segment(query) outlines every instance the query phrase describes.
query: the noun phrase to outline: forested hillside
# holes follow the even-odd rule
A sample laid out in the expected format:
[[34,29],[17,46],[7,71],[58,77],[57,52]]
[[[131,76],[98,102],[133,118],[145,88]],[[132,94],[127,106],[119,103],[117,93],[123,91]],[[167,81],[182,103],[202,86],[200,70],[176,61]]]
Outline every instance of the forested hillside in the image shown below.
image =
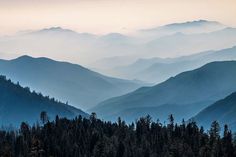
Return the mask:
[[213,121],[217,121],[221,124],[227,124],[232,128],[230,129],[236,130],[236,91],[225,98],[221,100],[220,100],[213,104],[209,106],[203,110],[198,114],[194,117],[194,120],[198,122],[200,124],[204,126],[208,126],[209,122]]
[[106,122],[96,119],[96,115],[92,114],[90,119],[83,119],[81,116],[73,120],[61,119],[56,117],[55,121],[46,123],[43,127],[38,125],[31,127],[25,123],[22,123],[19,132],[10,132],[0,131],[0,156],[9,157],[13,156],[20,157],[236,157],[236,144],[233,140],[231,131],[229,131],[227,126],[222,126],[224,129],[222,137],[220,137],[220,128],[218,122],[213,122],[211,127],[208,133],[204,132],[204,128],[199,128],[194,122],[188,123],[183,122],[179,125],[175,124],[173,116],[169,116],[169,123],[165,125],[161,124],[158,122],[153,122],[149,116],[140,119],[134,124],[128,125],[123,121],[118,119],[117,123]]
[[39,120],[39,116],[42,111],[47,111],[49,118],[55,119],[56,114],[62,117],[73,118],[76,116],[81,115],[86,117],[87,115],[86,113],[76,108],[64,103],[58,101],[53,98],[49,98],[49,96],[44,97],[41,93],[31,92],[28,87],[23,88],[18,84],[13,83],[4,76],[0,76],[0,125],[7,125],[7,126],[11,125],[15,126],[20,125],[21,121],[25,121],[31,124]]
[[19,81],[22,85],[27,86],[35,90],[43,92],[44,94],[49,95],[65,102],[69,101],[70,104],[79,108],[86,109],[108,98],[121,95],[134,90],[141,86],[138,82],[114,78],[110,77],[97,73],[79,65],[66,62],[61,62],[57,61],[47,58],[42,57],[40,58],[35,58],[28,56],[22,56],[12,60],[0,60],[0,73],[10,78],[14,81]]

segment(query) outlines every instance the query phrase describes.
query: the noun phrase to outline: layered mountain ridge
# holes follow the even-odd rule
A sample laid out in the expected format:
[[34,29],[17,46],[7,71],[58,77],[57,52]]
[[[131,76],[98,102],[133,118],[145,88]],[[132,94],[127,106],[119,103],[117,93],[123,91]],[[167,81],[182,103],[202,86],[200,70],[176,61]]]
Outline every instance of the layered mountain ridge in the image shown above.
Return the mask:
[[26,86],[30,86],[34,90],[43,92],[45,95],[49,95],[58,99],[65,102],[67,101],[71,104],[80,108],[85,109],[91,107],[97,103],[106,99],[113,96],[118,96],[136,89],[140,87],[140,83],[136,81],[125,80],[109,77],[103,75],[92,71],[79,65],[66,62],[61,62],[57,61],[47,58],[35,58],[28,56],[22,56],[12,60],[0,60],[0,73],[10,78],[15,82],[19,81],[22,85]]
[[[115,97],[107,100],[99,104],[94,108],[89,111],[94,111],[98,113],[102,118],[106,119],[110,119],[114,120],[115,117],[120,116],[127,120],[133,120],[138,117],[146,114],[150,114],[155,118],[160,118],[161,121],[165,120],[168,115],[172,113],[176,118],[179,122],[183,118],[187,119],[190,118],[189,116],[196,114],[204,108],[218,100],[223,98],[232,92],[236,91],[236,87],[235,83],[236,79],[236,61],[224,61],[220,62],[213,62],[205,65],[199,68],[194,70],[181,73],[176,76],[169,79],[164,82],[152,87],[142,87],[135,91],[119,97]],[[133,114],[132,109],[139,111]]]

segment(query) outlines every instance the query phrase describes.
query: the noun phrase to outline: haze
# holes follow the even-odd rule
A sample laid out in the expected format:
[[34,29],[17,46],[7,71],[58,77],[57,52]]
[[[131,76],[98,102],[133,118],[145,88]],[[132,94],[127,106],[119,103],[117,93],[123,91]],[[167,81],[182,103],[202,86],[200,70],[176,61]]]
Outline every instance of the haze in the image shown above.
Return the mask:
[[75,30],[79,32],[86,32],[98,34],[101,33],[117,32],[128,33],[133,32],[138,29],[150,28],[170,23],[179,22],[190,21],[198,19],[202,19],[218,21],[230,26],[235,26],[236,4],[235,0],[174,0],[176,1],[168,0],[91,0],[53,0],[49,1],[45,0],[38,1],[34,0],[0,0],[0,35],[6,35],[24,30],[41,29],[46,27],[59,26]]

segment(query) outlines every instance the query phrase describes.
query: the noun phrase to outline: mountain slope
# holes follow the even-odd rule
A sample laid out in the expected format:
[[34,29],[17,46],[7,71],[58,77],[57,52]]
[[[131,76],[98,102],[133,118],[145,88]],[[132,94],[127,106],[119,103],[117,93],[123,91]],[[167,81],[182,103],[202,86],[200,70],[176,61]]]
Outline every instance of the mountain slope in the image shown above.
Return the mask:
[[[191,71],[184,72],[176,76],[171,78],[164,82],[152,87],[144,87],[139,89],[135,91],[122,96],[109,99],[99,104],[94,108],[89,111],[94,111],[104,118],[111,119],[113,118],[113,115],[122,115],[124,111],[131,110],[134,108],[147,107],[158,107],[164,105],[177,105],[180,109],[185,110],[186,115],[182,115],[174,114],[177,119],[190,118],[186,114],[191,111],[182,106],[188,105],[192,105],[196,104],[194,113],[196,113],[208,105],[224,97],[230,93],[236,90],[236,61],[227,61],[223,62],[216,62],[210,63],[198,69]],[[166,118],[168,115],[168,110],[162,112],[166,114]],[[154,118],[160,118],[157,114]],[[174,113],[175,111],[169,110]],[[125,113],[129,115],[129,112]],[[134,119],[135,117],[131,117]]]
[[225,98],[216,102],[203,110],[199,113],[193,118],[198,124],[202,125],[207,128],[209,127],[212,121],[218,121],[221,125],[228,124],[232,129],[236,130],[236,92],[233,93]]
[[7,52],[15,54],[22,52],[25,54],[32,56],[43,56],[60,60],[66,60],[71,62],[87,64],[97,60],[101,58],[101,56],[105,57],[110,57],[114,54],[119,54],[123,53],[125,55],[132,50],[136,50],[136,46],[132,46],[132,39],[128,39],[131,38],[127,36],[127,38],[121,34],[115,33],[104,35],[96,35],[88,33],[79,33],[71,30],[58,27],[53,27],[34,31],[22,33],[10,36],[6,36],[0,37],[0,52]]
[[236,46],[233,47],[217,51],[208,51],[195,54],[194,55],[184,56],[176,58],[169,58],[163,59],[159,58],[141,59],[137,61],[132,64],[114,69],[118,74],[119,72],[120,76],[125,78],[142,80],[148,82],[152,82],[159,83],[163,81],[184,71],[191,70],[199,67],[202,66],[207,63],[215,61],[219,61],[236,60]]
[[204,51],[209,50],[218,50],[234,46],[236,43],[236,28],[226,28],[224,29],[208,33],[191,34],[177,33],[152,40],[145,45],[146,51],[150,52],[150,54],[156,54],[162,52],[169,52],[167,53],[169,54],[164,57],[183,55],[189,54],[191,52],[192,54],[195,53]]
[[46,111],[51,119],[54,119],[56,115],[58,115],[62,117],[74,118],[76,116],[81,115],[85,117],[89,116],[85,112],[63,103],[55,101],[54,99],[50,99],[49,97],[45,97],[41,94],[38,94],[34,92],[30,92],[29,88],[24,88],[19,85],[15,84],[14,84],[9,80],[7,80],[4,76],[0,76],[0,125],[19,125],[22,121],[26,121],[32,124],[36,122],[36,120],[39,120],[39,116],[42,111]]
[[[125,35],[117,33],[112,33],[104,35],[97,35],[86,33],[80,33],[70,30],[57,27],[48,28],[30,32],[26,32],[10,36],[6,36],[0,37],[0,52],[6,52],[14,54],[18,54],[19,52],[23,52],[28,55],[35,56],[43,56],[60,60],[64,60],[85,65],[89,65],[94,62],[103,58],[108,58],[116,56],[134,56],[135,58],[152,57],[165,57],[185,55],[197,52],[211,50],[217,50],[229,47],[231,47],[236,44],[235,29],[233,28],[229,28],[217,22],[211,21],[202,20],[198,21],[192,21],[184,23],[175,23],[160,27],[156,30],[146,31],[140,31],[145,34],[151,34],[151,36],[147,35],[141,36],[141,37],[129,34],[130,35]],[[165,32],[160,36],[158,32]],[[119,66],[123,66],[123,62],[120,62]],[[98,69],[100,67],[92,67]]]
[[138,88],[139,84],[135,82],[126,80],[119,79],[108,77],[92,71],[83,67],[82,66],[65,62],[60,62],[56,61],[46,58],[34,58],[27,56],[23,56],[16,59],[7,61],[8,60],[0,60],[0,73],[12,78],[13,81],[19,81],[23,85],[29,85],[33,89],[38,91],[42,91],[44,94],[52,96],[56,98],[65,102],[69,101],[70,104],[75,105],[80,108],[86,109],[99,102],[111,97],[121,95],[128,92]]

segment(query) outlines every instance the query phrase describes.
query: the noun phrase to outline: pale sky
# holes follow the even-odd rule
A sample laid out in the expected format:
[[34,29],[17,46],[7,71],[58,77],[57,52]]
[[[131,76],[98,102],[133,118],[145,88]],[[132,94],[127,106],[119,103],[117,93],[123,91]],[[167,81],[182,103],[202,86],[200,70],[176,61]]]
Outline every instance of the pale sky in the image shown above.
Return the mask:
[[59,26],[81,32],[88,32],[97,34],[101,33],[118,32],[127,33],[139,29],[149,28],[175,22],[182,22],[201,19],[218,21],[230,26],[236,26],[236,0],[0,0],[0,34],[5,35],[24,30],[41,29],[47,27]]

